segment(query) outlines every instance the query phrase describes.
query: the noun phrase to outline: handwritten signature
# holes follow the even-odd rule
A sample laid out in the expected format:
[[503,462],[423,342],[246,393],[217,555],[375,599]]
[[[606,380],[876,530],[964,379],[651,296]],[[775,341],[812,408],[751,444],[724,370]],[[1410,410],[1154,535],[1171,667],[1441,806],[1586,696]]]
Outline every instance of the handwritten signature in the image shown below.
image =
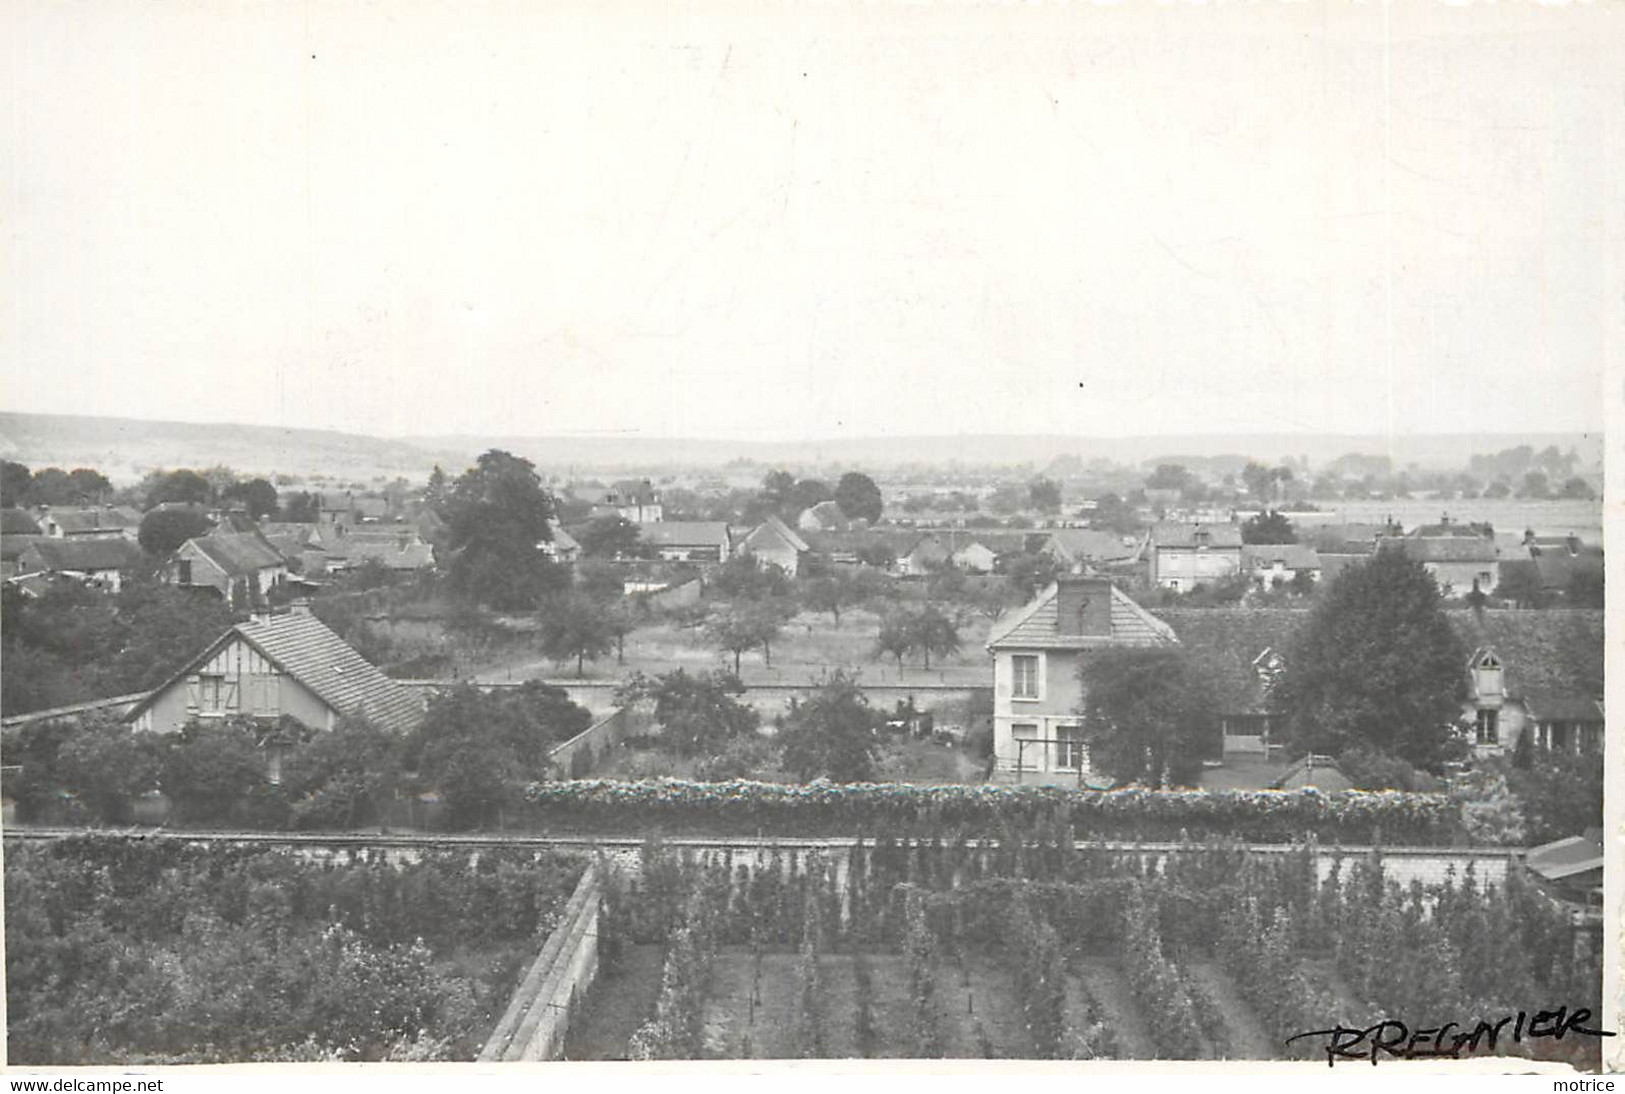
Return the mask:
[[1590,1009],[1559,1007],[1533,1013],[1522,1011],[1492,1021],[1480,1020],[1469,1029],[1453,1021],[1437,1026],[1412,1028],[1402,1021],[1387,1019],[1365,1028],[1338,1025],[1333,1028],[1303,1032],[1287,1039],[1287,1045],[1305,1038],[1326,1037],[1325,1053],[1329,1067],[1339,1060],[1368,1060],[1374,1066],[1383,1055],[1393,1059],[1456,1058],[1484,1049],[1493,1053],[1504,1035],[1510,1044],[1543,1039],[1559,1040],[1570,1034],[1581,1037],[1612,1037],[1615,1033],[1587,1026],[1593,1018]]

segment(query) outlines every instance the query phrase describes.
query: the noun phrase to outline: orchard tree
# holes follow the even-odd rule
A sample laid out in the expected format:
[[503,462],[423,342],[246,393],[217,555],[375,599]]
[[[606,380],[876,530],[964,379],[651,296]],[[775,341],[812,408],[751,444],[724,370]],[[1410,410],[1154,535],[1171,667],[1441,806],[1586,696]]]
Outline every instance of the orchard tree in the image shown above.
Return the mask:
[[841,612],[859,601],[859,591],[852,580],[846,573],[838,572],[814,579],[805,586],[804,596],[807,607],[811,610],[831,613],[835,627],[840,627]]
[[146,553],[155,558],[166,558],[189,539],[206,535],[214,525],[201,511],[190,509],[170,509],[150,511],[143,517],[138,530],[138,542]]
[[1442,610],[1439,587],[1423,565],[1398,548],[1380,550],[1369,561],[1349,567],[1325,591],[1288,652],[1285,671],[1271,693],[1271,708],[1284,717],[1289,735],[1299,751],[1334,755],[1361,745],[1396,756],[1419,768],[1435,772],[1457,753],[1459,739],[1452,725],[1459,715],[1465,687],[1466,650]]
[[900,673],[902,669],[904,658],[912,651],[914,639],[913,633],[908,616],[901,612],[895,612],[882,617],[873,652],[876,657],[889,656],[895,658]]
[[533,608],[543,596],[561,588],[566,574],[548,559],[538,546],[550,540],[554,505],[530,462],[500,450],[491,450],[480,456],[476,466],[459,477],[447,502],[448,544],[451,561],[449,581],[454,592],[468,602],[505,610]]
[[1265,545],[1294,544],[1298,542],[1296,531],[1288,518],[1277,510],[1272,509],[1266,512],[1257,514],[1242,524],[1241,530],[1243,542],[1247,544]]
[[908,622],[912,648],[920,652],[922,656],[924,669],[929,670],[933,653],[940,658],[956,654],[962,645],[956,620],[936,606],[929,604],[910,616]]
[[877,714],[868,704],[854,676],[839,669],[817,682],[814,691],[798,700],[787,717],[783,734],[783,766],[803,782],[822,777],[837,782],[871,781],[876,775],[877,742],[876,737]]
[[616,639],[602,604],[580,593],[568,592],[548,597],[537,611],[543,653],[559,665],[574,659],[577,665],[577,676],[583,676],[585,660],[598,660],[616,646]]
[[731,741],[754,732],[758,724],[757,712],[737,700],[747,691],[738,676],[724,672],[690,674],[680,669],[651,679],[638,675],[622,691],[622,699],[647,700],[654,703],[653,720],[662,727],[662,736],[680,756],[709,755],[719,751]]
[[872,524],[880,521],[883,511],[883,499],[879,489],[869,475],[854,471],[843,474],[835,489],[834,499],[844,515],[851,520],[865,520]]
[[1202,765],[1205,738],[1213,729],[1206,698],[1209,693],[1194,662],[1176,648],[1108,649],[1086,659],[1080,670],[1085,699],[1081,714],[1092,766],[1122,783],[1135,783],[1154,788],[1193,785]]

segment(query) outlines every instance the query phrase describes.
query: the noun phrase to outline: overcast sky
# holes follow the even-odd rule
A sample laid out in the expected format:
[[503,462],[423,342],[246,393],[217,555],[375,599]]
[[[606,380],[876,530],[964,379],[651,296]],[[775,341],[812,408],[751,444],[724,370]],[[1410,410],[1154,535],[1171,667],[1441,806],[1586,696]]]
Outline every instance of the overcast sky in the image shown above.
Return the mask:
[[3,406],[15,410],[311,426],[389,435],[605,432],[746,438],[945,433],[1460,432],[1598,429],[1605,346],[1621,344],[1618,271],[1605,268],[1625,210],[1624,37],[1618,8],[1273,5],[1241,7],[685,6],[390,2],[79,4],[16,0],[0,8],[9,114],[4,158]]

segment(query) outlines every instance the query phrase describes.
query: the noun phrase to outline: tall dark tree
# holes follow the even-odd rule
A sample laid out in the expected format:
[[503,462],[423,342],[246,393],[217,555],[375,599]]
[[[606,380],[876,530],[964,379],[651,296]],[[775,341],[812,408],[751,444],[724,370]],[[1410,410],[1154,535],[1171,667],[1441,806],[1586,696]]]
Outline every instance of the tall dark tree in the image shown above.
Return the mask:
[[1124,783],[1138,783],[1157,789],[1171,785],[1192,785],[1203,764],[1205,736],[1214,731],[1206,699],[1208,690],[1195,663],[1178,649],[1117,649],[1104,651],[1086,660],[1080,670],[1085,699],[1082,717],[1092,767]]
[[883,511],[883,500],[879,488],[869,476],[858,471],[844,473],[835,488],[834,499],[844,515],[851,520],[866,520],[872,524],[880,521]]
[[170,509],[149,512],[143,518],[138,529],[138,541],[143,550],[156,559],[167,557],[189,539],[206,535],[214,525],[202,512],[189,509]]
[[68,473],[68,483],[78,501],[88,504],[101,504],[113,490],[111,482],[97,470],[86,468],[76,468]]
[[202,475],[190,469],[180,469],[158,477],[146,496],[146,505],[149,509],[165,502],[200,504],[210,504],[214,499],[214,491],[209,481]]
[[797,482],[791,491],[789,508],[794,514],[825,501],[832,500],[834,495],[827,483],[817,479],[802,479]]
[[298,523],[315,523],[320,517],[320,499],[315,493],[301,491],[291,494],[283,503],[279,512],[279,517],[282,521]]
[[1059,511],[1062,501],[1060,486],[1051,479],[1041,477],[1029,484],[1029,499],[1031,507],[1041,512],[1052,513]]
[[563,587],[566,574],[548,560],[538,546],[550,540],[553,503],[530,462],[498,449],[483,453],[476,466],[458,478],[447,505],[450,588],[465,601],[504,610],[522,610],[534,607],[545,594]]
[[817,683],[814,691],[799,700],[787,718],[782,738],[784,766],[804,782],[822,776],[836,782],[859,782],[873,779],[876,771],[877,741],[876,737],[877,715],[867,702],[855,676],[838,669]]
[[606,559],[640,557],[640,531],[638,525],[618,515],[606,515],[594,519],[576,534],[576,538],[584,555],[589,558]]
[[225,502],[240,502],[245,508],[251,518],[257,521],[277,512],[278,506],[278,495],[274,486],[262,477],[237,482],[227,487],[221,494],[221,500]]
[[1260,545],[1293,544],[1298,542],[1296,531],[1291,522],[1284,514],[1272,509],[1266,512],[1257,514],[1243,523],[1241,529],[1243,543]]
[[4,459],[0,464],[0,506],[9,508],[26,506],[33,503],[30,494],[32,474],[27,465]]
[[29,491],[30,503],[36,505],[69,506],[80,504],[81,499],[68,473],[57,467],[47,467],[33,472]]
[[1299,751],[1333,754],[1361,745],[1398,757],[1419,768],[1434,772],[1460,748],[1454,727],[1464,693],[1466,652],[1443,612],[1439,587],[1423,565],[1400,549],[1384,549],[1364,563],[1347,568],[1323,594],[1288,652],[1286,669],[1271,694],[1272,707],[1284,717],[1291,740]]
[[443,513],[450,500],[453,484],[442,468],[437,464],[433,468],[425,486],[423,501],[426,506],[438,513]]

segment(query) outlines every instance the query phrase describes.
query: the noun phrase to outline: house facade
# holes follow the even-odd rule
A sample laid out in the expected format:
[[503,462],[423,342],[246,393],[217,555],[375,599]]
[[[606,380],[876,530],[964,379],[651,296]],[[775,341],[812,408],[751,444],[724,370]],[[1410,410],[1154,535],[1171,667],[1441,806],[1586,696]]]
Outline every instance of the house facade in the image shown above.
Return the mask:
[[232,627],[172,677],[131,708],[124,719],[140,731],[173,732],[190,722],[241,716],[274,723],[287,716],[313,730],[332,730],[342,717],[364,718],[395,733],[408,733],[420,723],[425,706],[421,694],[385,675],[306,610],[296,609],[283,614],[260,616]]
[[1091,651],[1124,647],[1151,648],[1178,644],[1176,632],[1103,578],[1064,577],[1037,596],[1031,603],[995,626],[986,646],[993,657],[995,777],[1007,782],[1066,775],[1085,782],[1091,775],[1081,719],[1085,691],[1080,670]]
[[1240,528],[1232,524],[1164,523],[1154,527],[1149,540],[1150,581],[1153,586],[1178,591],[1188,591],[1199,586],[1221,582],[1240,574],[1242,567],[1242,540]]
[[1307,575],[1307,580],[1320,581],[1323,572],[1320,557],[1314,548],[1303,544],[1256,545],[1242,544],[1242,567],[1250,582],[1258,588],[1266,590],[1293,582],[1301,574]]
[[951,563],[956,569],[973,574],[987,574],[993,572],[998,560],[998,555],[994,550],[979,541],[973,539],[956,549],[951,556]]
[[1442,594],[1447,597],[1465,596],[1474,588],[1487,595],[1493,593],[1498,584],[1498,550],[1492,537],[1472,535],[1449,535],[1445,536],[1422,536],[1386,537],[1378,542],[1379,550],[1401,550],[1419,561],[1438,584]]
[[657,522],[643,524],[640,528],[640,540],[664,561],[707,563],[720,563],[732,555],[732,536],[726,522]]
[[636,524],[663,523],[663,506],[659,494],[648,479],[640,482],[619,483],[595,498],[588,515],[592,518],[614,515]]

